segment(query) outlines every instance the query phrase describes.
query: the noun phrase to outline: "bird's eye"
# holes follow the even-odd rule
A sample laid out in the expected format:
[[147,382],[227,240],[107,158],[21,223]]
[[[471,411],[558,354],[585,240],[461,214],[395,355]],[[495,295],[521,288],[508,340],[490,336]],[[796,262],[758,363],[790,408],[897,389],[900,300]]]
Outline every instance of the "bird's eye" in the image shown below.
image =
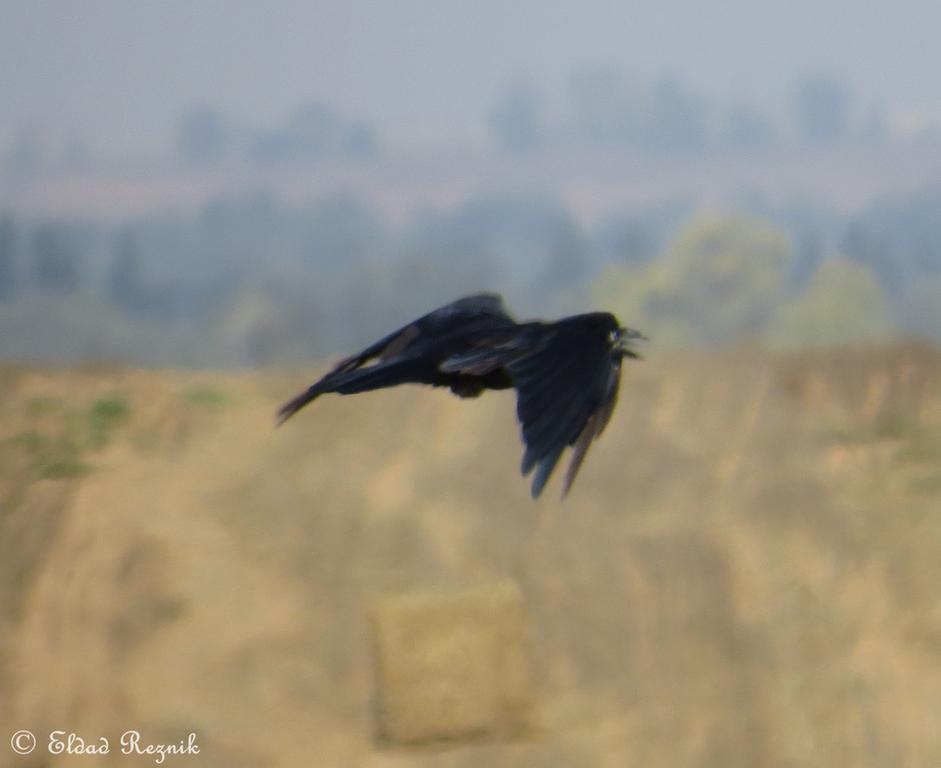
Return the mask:
[[621,339],[621,334],[619,329],[614,329],[609,332],[608,336],[608,340],[609,344],[615,344]]

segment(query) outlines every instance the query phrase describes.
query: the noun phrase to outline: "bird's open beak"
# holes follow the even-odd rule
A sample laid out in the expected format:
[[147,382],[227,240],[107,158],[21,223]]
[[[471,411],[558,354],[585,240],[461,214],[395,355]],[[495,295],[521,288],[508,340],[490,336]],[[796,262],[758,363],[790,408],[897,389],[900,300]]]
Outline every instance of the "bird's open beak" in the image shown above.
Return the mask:
[[641,356],[631,347],[632,342],[639,341],[646,342],[650,340],[641,332],[630,328],[621,328],[617,345],[617,349],[624,355],[633,358],[640,359]]

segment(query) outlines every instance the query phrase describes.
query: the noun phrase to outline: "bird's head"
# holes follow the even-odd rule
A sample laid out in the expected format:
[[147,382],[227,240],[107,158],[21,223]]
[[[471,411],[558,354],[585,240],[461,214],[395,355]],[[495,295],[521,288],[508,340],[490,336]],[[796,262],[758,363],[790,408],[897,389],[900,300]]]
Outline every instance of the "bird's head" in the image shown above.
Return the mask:
[[628,357],[636,359],[640,359],[640,354],[633,348],[632,343],[639,341],[649,341],[649,339],[641,332],[631,328],[624,327],[620,327],[611,332],[612,351],[620,357]]

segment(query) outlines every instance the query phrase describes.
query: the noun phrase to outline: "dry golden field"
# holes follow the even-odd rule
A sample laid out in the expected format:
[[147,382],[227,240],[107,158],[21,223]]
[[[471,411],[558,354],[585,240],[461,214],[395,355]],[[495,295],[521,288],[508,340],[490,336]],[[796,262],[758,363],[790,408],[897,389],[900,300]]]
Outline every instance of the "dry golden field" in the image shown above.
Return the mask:
[[[560,502],[558,477],[535,504],[517,470],[521,454],[512,393],[492,393],[472,402],[416,387],[352,397],[326,396],[280,429],[273,429],[275,407],[314,377],[314,372],[233,374],[112,369],[0,369],[0,767],[153,765],[147,757],[51,755],[42,747],[28,757],[14,756],[7,743],[16,729],[72,731],[91,741],[137,728],[151,741],[172,744],[196,732],[201,754],[168,758],[168,765],[239,767],[716,766],[931,768],[941,766],[941,353],[915,344],[776,357],[747,348],[628,365],[615,418],[591,453],[569,498]],[[442,679],[430,717],[490,718],[491,727],[431,743],[401,744],[383,734],[377,705],[384,676],[408,683],[395,694],[406,703],[414,676],[377,672],[376,616],[434,600],[446,602],[411,620],[405,646],[428,648],[463,620],[471,638],[438,658],[468,658],[465,691]],[[477,678],[487,667],[472,664],[475,625],[504,621],[523,628],[526,670],[501,704]],[[520,640],[502,629],[486,635],[495,647]],[[390,654],[404,653],[400,636],[389,635]],[[460,617],[474,594],[474,622]],[[500,662],[517,670],[517,647]],[[505,602],[489,609],[491,592]]]

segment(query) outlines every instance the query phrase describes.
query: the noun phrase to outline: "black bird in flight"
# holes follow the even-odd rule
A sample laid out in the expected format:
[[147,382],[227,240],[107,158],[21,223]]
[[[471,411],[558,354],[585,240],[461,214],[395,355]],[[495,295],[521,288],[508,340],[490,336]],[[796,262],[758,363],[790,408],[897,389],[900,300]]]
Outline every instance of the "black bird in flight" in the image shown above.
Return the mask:
[[526,447],[521,469],[524,476],[535,470],[531,490],[533,498],[538,497],[566,447],[573,446],[573,455],[564,481],[563,496],[569,491],[591,443],[607,425],[617,401],[622,358],[638,358],[629,342],[645,338],[640,332],[622,327],[615,316],[606,312],[583,313],[554,322],[516,322],[508,313],[499,294],[478,294],[459,299],[427,314],[341,362],[334,369],[277,411],[279,425],[320,395],[327,393],[351,394],[409,383],[448,387],[460,397],[477,397],[484,389],[517,389],[517,413]]

